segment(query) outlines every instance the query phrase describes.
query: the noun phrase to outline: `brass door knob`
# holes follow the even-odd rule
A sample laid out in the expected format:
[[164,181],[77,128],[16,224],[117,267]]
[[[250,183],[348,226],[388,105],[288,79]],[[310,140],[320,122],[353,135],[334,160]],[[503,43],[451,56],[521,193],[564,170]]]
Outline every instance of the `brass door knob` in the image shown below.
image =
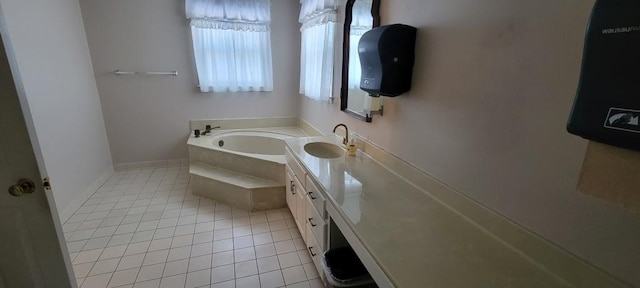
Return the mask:
[[16,185],[11,185],[8,190],[9,194],[16,197],[20,196],[25,193],[33,193],[35,190],[35,183],[29,179],[24,178],[19,180],[18,181]]

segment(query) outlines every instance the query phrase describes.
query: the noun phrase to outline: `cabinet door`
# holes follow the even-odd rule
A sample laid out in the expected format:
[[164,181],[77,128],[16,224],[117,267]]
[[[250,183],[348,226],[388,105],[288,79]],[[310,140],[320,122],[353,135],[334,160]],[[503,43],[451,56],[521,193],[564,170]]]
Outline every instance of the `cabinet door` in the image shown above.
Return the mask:
[[304,187],[296,187],[296,196],[295,194],[296,202],[296,213],[295,217],[296,223],[303,239],[306,243],[307,238],[305,229],[306,219],[306,207],[305,209],[306,203],[306,197],[304,191]]
[[296,196],[295,198],[296,190],[296,185],[295,183],[293,174],[289,167],[290,166],[287,166],[286,175],[286,201],[289,208],[294,218],[296,218],[297,214],[296,209]]

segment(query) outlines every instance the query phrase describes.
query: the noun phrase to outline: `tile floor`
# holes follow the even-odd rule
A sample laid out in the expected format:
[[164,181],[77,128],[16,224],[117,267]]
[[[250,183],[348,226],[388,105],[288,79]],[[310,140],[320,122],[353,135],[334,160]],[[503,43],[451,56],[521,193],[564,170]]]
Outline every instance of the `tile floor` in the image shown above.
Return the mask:
[[63,225],[71,259],[79,287],[86,288],[119,287],[212,287],[262,288],[289,287],[323,287],[322,283],[292,218],[288,208],[251,213],[193,195],[190,193],[188,166],[130,170],[116,173],[75,212]]

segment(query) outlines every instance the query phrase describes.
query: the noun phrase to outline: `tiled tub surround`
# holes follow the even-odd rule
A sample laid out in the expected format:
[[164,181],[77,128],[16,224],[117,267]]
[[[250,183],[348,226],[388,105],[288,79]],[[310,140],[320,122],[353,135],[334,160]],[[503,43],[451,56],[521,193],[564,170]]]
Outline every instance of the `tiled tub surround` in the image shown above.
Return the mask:
[[249,288],[266,287],[323,287],[294,223],[291,215],[286,208],[252,213],[193,195],[190,193],[188,166],[177,167],[141,169],[117,172],[72,215],[63,227],[79,288],[125,287],[245,287]]
[[[306,175],[307,181],[316,184],[326,200],[326,210],[359,256],[380,287],[423,287],[427,285],[435,287],[631,287],[473,201],[436,180],[374,146],[360,139],[357,156],[331,159],[320,159],[305,152],[304,145],[311,142],[327,142],[341,146],[338,136],[291,139],[286,141],[294,157],[293,168],[301,163],[304,171],[293,171],[298,174]],[[372,154],[374,158],[361,151]]]
[[[191,135],[188,141],[188,145],[190,161],[190,173],[192,177],[192,189],[194,194],[223,203],[250,211],[258,211],[286,207],[285,194],[284,142],[282,139],[307,136],[302,130],[296,127],[273,127],[271,128],[237,129],[215,129],[212,134],[198,137]],[[218,141],[223,140],[231,141],[243,137],[249,141],[264,141],[260,143],[235,143],[236,148],[232,143],[219,148]],[[281,156],[271,151],[267,154],[248,153],[252,148],[256,151],[264,150],[281,150]],[[265,149],[259,145],[277,145],[269,149]]]

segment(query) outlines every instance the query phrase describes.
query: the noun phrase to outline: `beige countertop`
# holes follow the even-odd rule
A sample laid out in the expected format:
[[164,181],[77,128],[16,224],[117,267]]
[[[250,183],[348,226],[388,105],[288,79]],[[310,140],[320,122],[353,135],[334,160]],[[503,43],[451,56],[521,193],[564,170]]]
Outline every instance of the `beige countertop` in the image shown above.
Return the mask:
[[321,137],[293,138],[286,140],[288,146],[311,174],[310,175],[327,193],[327,205],[333,205],[377,264],[396,287],[573,287],[556,271],[552,272],[526,255],[510,246],[465,217],[463,212],[454,210],[386,168],[359,150],[356,157],[343,157],[332,159],[321,159],[308,154],[303,148],[305,144],[312,142],[326,142],[340,145],[336,136]]

